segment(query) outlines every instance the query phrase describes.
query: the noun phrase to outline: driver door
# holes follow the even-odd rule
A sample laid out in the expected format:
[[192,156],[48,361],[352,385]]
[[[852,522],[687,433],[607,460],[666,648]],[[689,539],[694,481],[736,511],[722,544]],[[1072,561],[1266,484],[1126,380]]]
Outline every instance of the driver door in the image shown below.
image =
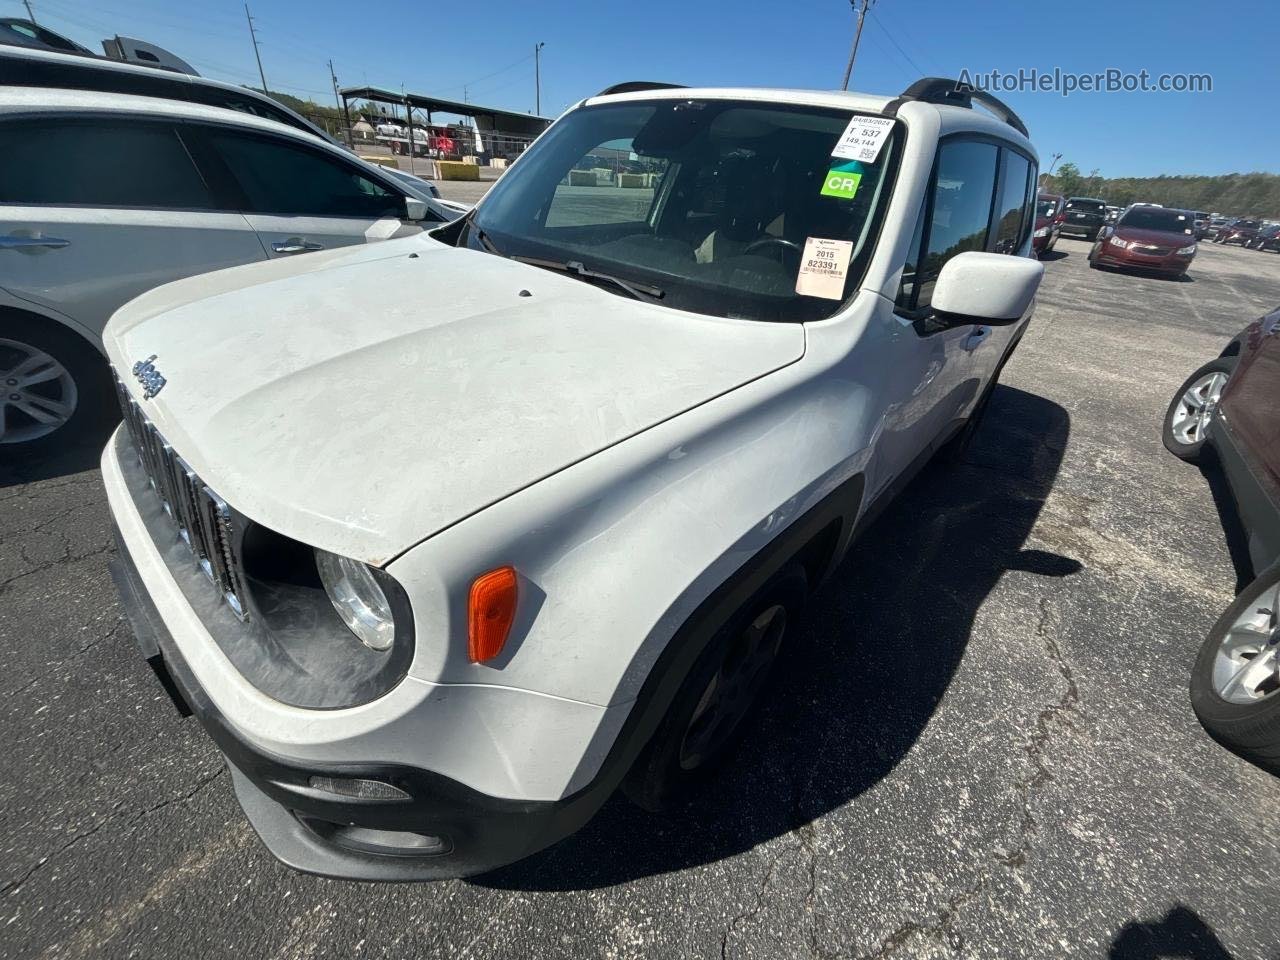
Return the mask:
[[871,478],[872,496],[876,496],[897,478],[911,472],[948,433],[950,427],[967,413],[977,397],[980,380],[974,355],[991,347],[992,327],[975,324],[947,326],[934,321],[930,304],[933,287],[944,263],[963,251],[986,251],[993,236],[992,213],[1000,162],[999,146],[987,141],[951,138],[940,145],[931,191],[921,212],[893,313],[896,374],[889,384],[890,403],[884,415]]

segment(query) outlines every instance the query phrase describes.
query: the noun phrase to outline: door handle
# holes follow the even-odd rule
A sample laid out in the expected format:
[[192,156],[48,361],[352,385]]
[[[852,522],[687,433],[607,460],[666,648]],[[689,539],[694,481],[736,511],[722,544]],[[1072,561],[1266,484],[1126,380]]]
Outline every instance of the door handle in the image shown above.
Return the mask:
[[286,240],[273,242],[270,246],[275,253],[289,254],[317,251],[323,248],[323,244],[296,237],[291,237]]
[[985,342],[990,336],[992,332],[992,328],[988,326],[979,326],[966,338],[963,344],[963,349],[970,352],[975,350]]
[[69,240],[54,237],[40,236],[41,237],[11,235],[0,235],[0,249],[30,249],[39,248],[60,249],[71,245]]

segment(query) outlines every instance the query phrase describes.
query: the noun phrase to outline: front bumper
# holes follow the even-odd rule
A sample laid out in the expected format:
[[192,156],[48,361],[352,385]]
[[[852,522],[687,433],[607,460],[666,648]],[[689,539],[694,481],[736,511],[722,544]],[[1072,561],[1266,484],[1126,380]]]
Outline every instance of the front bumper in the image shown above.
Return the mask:
[[[263,844],[282,862],[301,871],[345,879],[399,881],[455,878],[482,873],[521,859],[574,832],[594,814],[607,795],[607,777],[561,801],[518,801],[488,796],[439,774],[398,764],[324,763],[287,759],[266,752],[237,733],[198,684],[146,592],[135,565],[117,529],[117,554],[109,565],[140,650],[182,715],[194,714],[227,759],[238,801]],[[406,800],[360,800],[331,794],[312,785],[315,777],[386,782],[410,797]],[[434,847],[425,843],[426,837],[439,841]]]
[[1059,233],[1064,236],[1087,237],[1092,238],[1103,228],[1104,223],[1092,223],[1064,221],[1059,226]]
[[1113,252],[1104,244],[1101,251],[1093,258],[1096,263],[1115,268],[1141,270],[1176,276],[1184,275],[1193,258],[1191,257],[1170,255],[1164,256],[1150,256],[1125,250]]

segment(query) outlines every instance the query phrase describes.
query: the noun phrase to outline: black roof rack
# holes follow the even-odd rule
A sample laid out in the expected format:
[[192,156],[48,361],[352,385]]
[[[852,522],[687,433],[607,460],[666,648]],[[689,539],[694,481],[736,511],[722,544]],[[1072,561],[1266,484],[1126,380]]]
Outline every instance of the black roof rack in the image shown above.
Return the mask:
[[676,89],[683,88],[687,85],[671,83],[648,81],[629,81],[612,85],[601,91],[596,96],[664,89]]
[[995,96],[953,79],[934,77],[927,77],[914,82],[901,95],[901,99],[971,108],[975,100],[1025,137],[1029,136],[1026,126],[1013,110]]

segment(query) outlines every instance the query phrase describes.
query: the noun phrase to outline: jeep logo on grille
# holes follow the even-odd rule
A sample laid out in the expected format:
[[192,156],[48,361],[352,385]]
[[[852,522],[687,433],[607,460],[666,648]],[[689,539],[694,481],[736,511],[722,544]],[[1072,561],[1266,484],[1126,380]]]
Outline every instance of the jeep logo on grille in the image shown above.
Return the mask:
[[156,396],[165,385],[167,381],[160,373],[153,363],[157,355],[153,354],[145,360],[136,362],[132,369],[132,373],[144,389],[143,399],[147,400]]

